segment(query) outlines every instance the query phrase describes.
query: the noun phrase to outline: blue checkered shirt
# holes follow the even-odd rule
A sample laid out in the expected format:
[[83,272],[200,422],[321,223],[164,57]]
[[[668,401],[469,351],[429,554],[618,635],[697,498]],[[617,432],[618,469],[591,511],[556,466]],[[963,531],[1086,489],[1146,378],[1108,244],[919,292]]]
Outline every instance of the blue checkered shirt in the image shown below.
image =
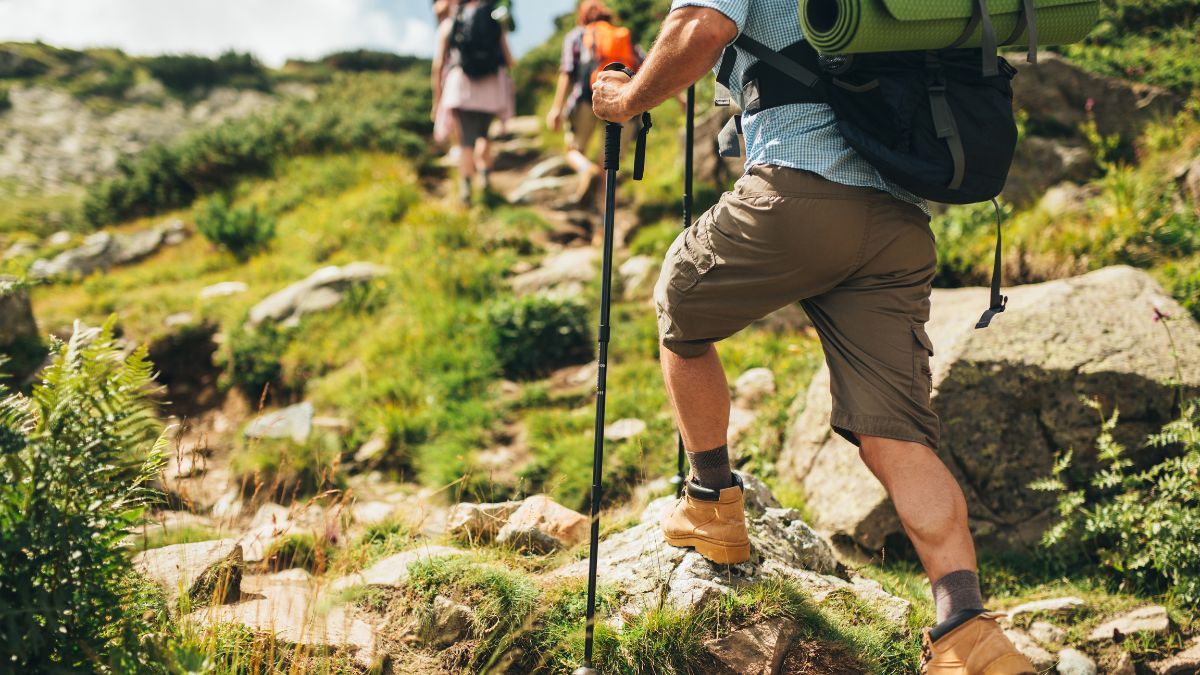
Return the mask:
[[[840,184],[875,188],[889,193],[902,200],[916,204],[929,213],[924,201],[881,176],[877,170],[850,147],[837,128],[833,111],[828,105],[811,103],[780,106],[742,117],[746,148],[746,168],[761,164],[779,166],[810,171]],[[774,50],[779,51],[803,39],[796,0],[674,0],[671,9],[692,6],[709,8],[721,12],[737,25],[738,30]],[[736,49],[736,61],[729,84],[734,99],[741,102],[742,74],[758,60],[741,49]]]

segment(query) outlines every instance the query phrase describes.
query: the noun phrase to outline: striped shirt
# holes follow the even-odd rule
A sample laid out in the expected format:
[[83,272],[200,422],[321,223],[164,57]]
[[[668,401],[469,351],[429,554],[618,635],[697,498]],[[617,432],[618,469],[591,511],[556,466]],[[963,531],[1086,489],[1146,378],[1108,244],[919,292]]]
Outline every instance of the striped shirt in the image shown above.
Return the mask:
[[[850,147],[838,129],[832,109],[826,103],[789,104],[764,110],[752,115],[744,115],[742,121],[746,146],[746,169],[761,164],[807,170],[840,184],[876,188],[928,211],[924,201],[881,176],[877,170]],[[740,34],[744,33],[773,50],[779,51],[803,39],[796,0],[673,0],[671,10],[691,6],[709,8],[722,13],[735,23]],[[729,83],[734,100],[741,101],[743,72],[759,60],[740,49],[736,49],[736,60]]]

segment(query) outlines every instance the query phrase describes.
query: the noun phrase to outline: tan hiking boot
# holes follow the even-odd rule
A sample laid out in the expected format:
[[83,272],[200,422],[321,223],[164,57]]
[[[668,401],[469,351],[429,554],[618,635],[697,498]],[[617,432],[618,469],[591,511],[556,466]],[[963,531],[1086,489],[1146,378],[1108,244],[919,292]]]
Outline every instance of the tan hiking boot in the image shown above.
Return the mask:
[[923,640],[922,674],[927,675],[1036,675],[1037,671],[1026,657],[1020,653],[1003,632],[996,621],[1002,614],[986,612],[968,620],[934,642],[930,638],[929,630],[924,631]]
[[734,474],[735,485],[718,492],[701,486],[693,481],[687,482],[684,496],[666,513],[661,522],[667,543],[679,547],[691,547],[707,559],[718,564],[737,564],[749,560],[750,548],[744,510],[743,486],[740,477]]

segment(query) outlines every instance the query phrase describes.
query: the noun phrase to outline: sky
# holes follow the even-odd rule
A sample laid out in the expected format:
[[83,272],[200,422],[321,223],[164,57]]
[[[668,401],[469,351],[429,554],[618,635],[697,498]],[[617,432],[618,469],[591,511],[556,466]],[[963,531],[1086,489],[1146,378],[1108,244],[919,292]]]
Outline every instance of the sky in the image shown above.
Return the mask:
[[[430,0],[0,0],[0,41],[42,41],[62,47],[117,47],[131,54],[192,53],[215,55],[229,49],[252,52],[267,64],[278,67],[290,57],[313,58],[343,49],[370,48],[431,57],[434,48],[435,30]],[[546,39],[553,32],[553,17],[571,10],[575,0],[513,0],[519,29],[512,37],[512,48],[519,55]]]

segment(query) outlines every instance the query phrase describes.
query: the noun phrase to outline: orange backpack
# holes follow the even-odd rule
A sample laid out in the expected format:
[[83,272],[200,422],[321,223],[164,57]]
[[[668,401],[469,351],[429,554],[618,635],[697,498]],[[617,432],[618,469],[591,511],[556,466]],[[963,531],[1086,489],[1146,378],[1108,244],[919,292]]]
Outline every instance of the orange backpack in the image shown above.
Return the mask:
[[583,74],[589,87],[594,84],[599,74],[609,64],[619,62],[636,71],[640,65],[640,58],[637,54],[631,34],[628,28],[616,26],[606,21],[596,21],[586,26],[584,30],[581,60],[583,67]]

